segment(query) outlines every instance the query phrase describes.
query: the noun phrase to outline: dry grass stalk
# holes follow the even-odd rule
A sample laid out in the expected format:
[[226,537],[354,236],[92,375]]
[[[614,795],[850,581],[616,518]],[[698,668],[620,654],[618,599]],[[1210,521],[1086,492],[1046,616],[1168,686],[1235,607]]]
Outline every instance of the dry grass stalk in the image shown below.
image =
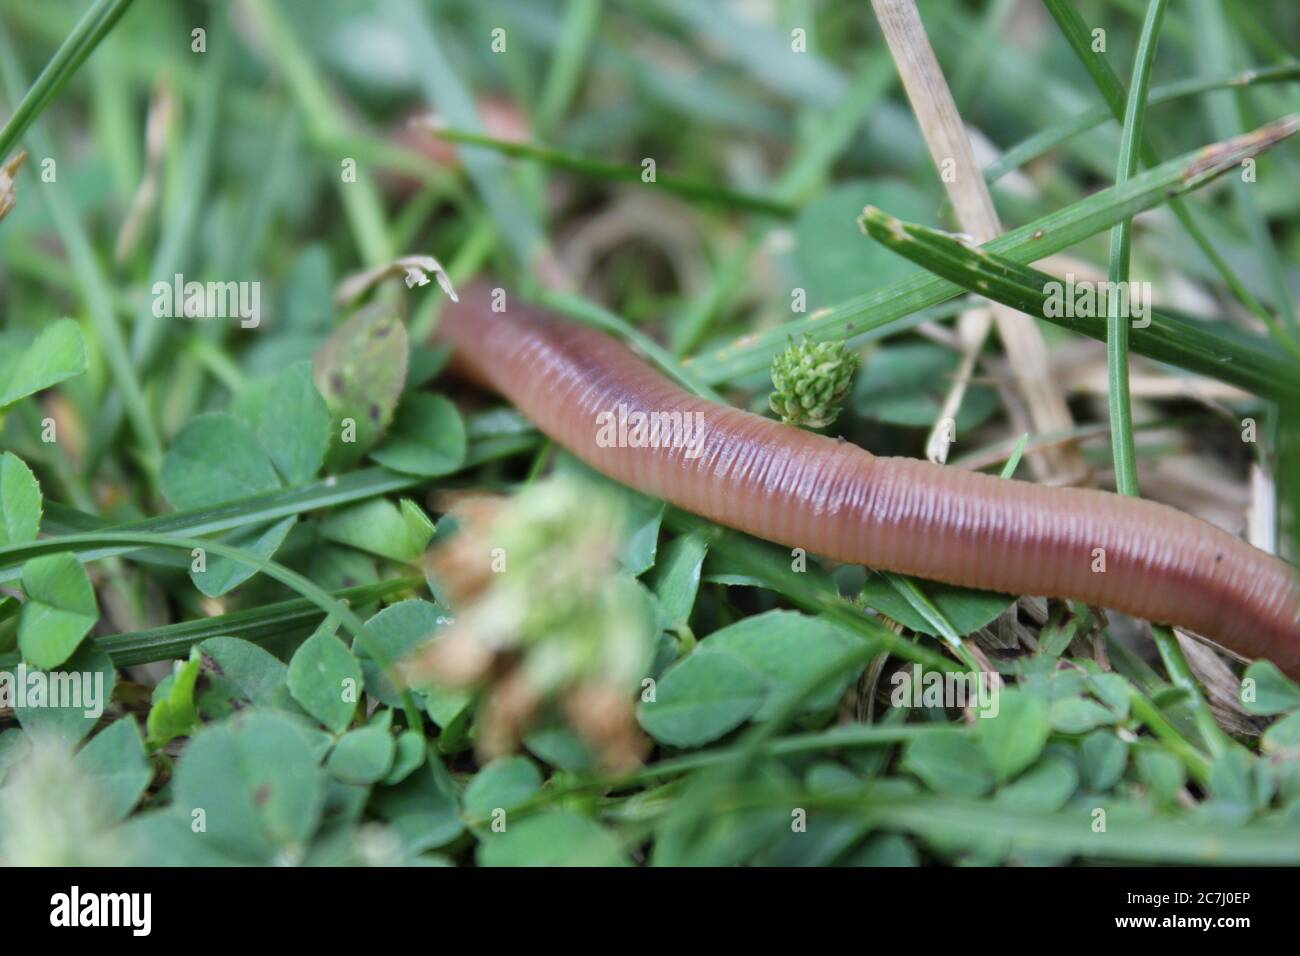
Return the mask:
[[[974,157],[970,141],[927,36],[914,0],[872,0],[874,9],[932,158],[940,172],[961,228],[982,244],[1002,232],[985,180]],[[1066,431],[1074,424],[1063,398],[1051,380],[1045,342],[1031,319],[996,303],[991,310],[1037,432],[1046,433]],[[1081,453],[1072,444],[1038,450],[1027,458],[1037,478],[1052,483],[1077,483],[1085,479],[1089,470]],[[944,409],[959,402],[968,376],[991,324],[988,312],[981,310],[964,313],[958,326],[967,355]],[[926,448],[934,458],[946,459],[945,423],[940,420]]]
[[135,250],[144,231],[145,226],[157,205],[161,191],[162,168],[167,144],[178,113],[177,98],[168,73],[158,77],[149,107],[146,123],[145,152],[146,167],[142,179],[133,196],[117,236],[114,252],[115,261],[120,264],[125,262]]

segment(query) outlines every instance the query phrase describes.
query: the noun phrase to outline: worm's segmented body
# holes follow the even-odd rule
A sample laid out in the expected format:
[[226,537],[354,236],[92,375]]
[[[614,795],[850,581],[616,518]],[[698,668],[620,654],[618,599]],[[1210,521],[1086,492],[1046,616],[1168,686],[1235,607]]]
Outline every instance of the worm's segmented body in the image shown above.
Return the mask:
[[[1300,678],[1300,594],[1294,569],[1220,529],[1164,505],[1093,490],[1051,487],[985,475],[910,459],[876,457],[860,448],[696,397],[661,375],[619,342],[597,331],[513,303],[507,312],[492,312],[482,292],[471,289],[444,313],[438,336],[455,347],[459,368],[508,398],[544,432],[595,469],[631,487],[704,517],[768,540],[840,560],[971,587],[1083,600],[1149,620],[1186,627],[1248,657],[1269,658],[1290,676]],[[611,415],[635,421],[637,411],[660,421],[699,421],[699,435],[687,428],[684,441],[611,443],[600,436]]]

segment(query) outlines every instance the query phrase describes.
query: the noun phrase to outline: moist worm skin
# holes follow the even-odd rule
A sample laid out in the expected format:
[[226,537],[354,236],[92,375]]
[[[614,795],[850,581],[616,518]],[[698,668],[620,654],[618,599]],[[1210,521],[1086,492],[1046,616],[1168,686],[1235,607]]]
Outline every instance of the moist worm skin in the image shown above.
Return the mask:
[[[837,560],[975,588],[1079,600],[1197,632],[1249,658],[1266,657],[1293,678],[1300,678],[1300,594],[1294,568],[1208,523],[1158,503],[1095,490],[1053,487],[996,477],[911,459],[874,456],[859,447],[699,398],[677,386],[612,337],[511,301],[505,312],[492,312],[485,289],[471,288],[444,312],[437,337],[454,347],[457,369],[508,398],[544,432],[590,466],[630,487],[732,528]],[[601,447],[601,423],[621,406],[632,412],[702,414],[702,444],[691,451],[678,447]],[[1094,572],[1095,549],[1104,549],[1105,572]]]

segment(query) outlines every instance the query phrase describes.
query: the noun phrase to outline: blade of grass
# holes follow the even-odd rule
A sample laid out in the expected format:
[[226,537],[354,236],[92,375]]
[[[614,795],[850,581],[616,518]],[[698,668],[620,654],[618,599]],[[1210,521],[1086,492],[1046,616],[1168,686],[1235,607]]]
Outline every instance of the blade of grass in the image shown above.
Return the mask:
[[[1109,411],[1117,491],[1123,495],[1136,497],[1140,495],[1133,435],[1128,363],[1130,318],[1121,314],[1120,296],[1107,297],[1107,356]],[[1123,122],[1116,176],[1117,185],[1131,179],[1137,170],[1145,109],[1145,98],[1167,0],[1150,0],[1139,39]],[[1212,754],[1219,754],[1226,746],[1226,738],[1206,704],[1200,688],[1172,631],[1161,625],[1152,625],[1152,634],[1162,659],[1175,685],[1188,690],[1190,705],[1198,730]],[[1112,229],[1107,278],[1113,290],[1128,282],[1132,239],[1132,220],[1124,219]]]
[[[296,592],[328,615],[335,615],[373,659],[386,671],[393,672],[395,663],[349,606],[304,576],[277,562],[263,558],[255,553],[219,541],[181,536],[132,532],[93,532],[66,536],[39,542],[35,545],[15,545],[0,547],[0,567],[24,560],[29,548],[36,547],[43,553],[77,552],[98,548],[131,547],[168,548],[186,551],[203,550],[253,568]],[[423,721],[409,689],[400,692],[409,727],[423,733]]]
[[1233,28],[1250,41],[1258,51],[1276,60],[1295,60],[1295,48],[1286,46],[1285,33],[1280,37],[1273,34],[1267,21],[1259,16],[1257,11],[1248,6],[1231,5],[1228,9],[1233,19]]
[[[785,810],[793,806],[858,820],[863,832],[883,830],[909,833],[932,845],[986,852],[994,848],[1011,856],[1043,854],[1103,861],[1229,866],[1294,864],[1300,860],[1300,825],[1269,820],[1227,827],[1204,814],[1187,819],[1153,816],[1148,813],[1121,813],[1100,829],[1092,801],[1053,811],[1030,809],[1009,802],[911,794],[901,797],[887,791],[877,793],[858,787],[842,793],[828,788],[811,791],[788,787],[773,793],[748,786],[745,779],[721,780],[709,790],[707,810],[717,820],[745,819],[756,810]],[[659,801],[650,812],[662,817],[679,812],[680,799]],[[663,831],[677,822],[670,817],[655,821],[661,844]],[[688,855],[695,847],[675,833],[680,848]]]
[[[1116,118],[1108,105],[1100,105],[1081,112],[1067,120],[1036,133],[1005,151],[998,159],[984,168],[984,175],[990,184],[1039,157],[1066,141]],[[1300,64],[1251,69],[1243,72],[1209,78],[1190,78],[1151,88],[1147,100],[1148,107],[1204,93],[1267,84],[1300,81]]]
[[[412,488],[421,483],[422,479],[377,468],[369,468],[297,487],[255,496],[209,508],[163,515],[134,522],[113,525],[98,518],[49,503],[42,530],[53,535],[27,545],[35,551],[20,553],[11,558],[0,557],[0,582],[17,579],[22,562],[38,555],[66,550],[62,543],[67,538],[89,533],[142,534],[196,536],[214,534],[325,508],[338,506]],[[134,545],[79,550],[76,555],[83,562],[136,551]]]
[[[587,773],[566,775],[566,779],[548,781],[546,788],[512,808],[512,813],[521,816],[551,805],[569,796],[593,790],[608,791],[664,780],[694,771],[735,761],[741,754],[742,744],[704,750],[662,759],[624,773]],[[937,733],[972,735],[975,728],[959,724],[900,724],[853,724],[839,725],[823,730],[788,735],[763,742],[760,750],[761,756],[782,757],[845,749],[880,746],[904,743]]]
[[8,121],[0,131],[0,159],[4,159],[18,143],[29,128],[131,6],[134,0],[95,0],[68,36],[21,100]]
[[1004,479],[1009,479],[1013,477],[1029,441],[1030,434],[1026,431],[1016,443],[999,475]]
[[[158,661],[186,658],[191,647],[213,637],[234,637],[257,644],[290,634],[310,632],[326,616],[320,607],[310,600],[297,598],[239,611],[137,631],[100,636],[93,639],[96,646],[107,653],[117,668]],[[423,585],[423,578],[408,575],[331,592],[331,598],[355,607],[384,599]],[[12,670],[20,660],[19,652],[0,653],[0,669]]]
[[[643,183],[642,166],[615,163],[572,154],[537,144],[509,141],[483,134],[430,125],[425,127],[433,137],[461,144],[488,148],[510,158],[527,160],[599,180]],[[784,218],[792,216],[797,208],[788,202],[729,189],[718,184],[690,179],[656,171],[652,185],[687,200]]]
[[775,186],[775,199],[800,206],[828,176],[835,161],[848,149],[875,107],[896,82],[897,74],[887,59],[867,54],[844,96],[831,110],[809,116],[806,121],[807,131],[797,152]]
[[[794,157],[776,185],[774,194],[777,199],[800,205],[825,178],[833,163],[848,147],[853,137],[896,79],[896,73],[887,59],[868,56],[842,101],[824,115],[808,115],[804,123],[808,129]],[[750,261],[768,234],[765,220],[751,223],[749,233],[713,272],[712,282],[706,294],[695,297],[680,317],[673,321],[670,332],[672,350],[679,355],[685,355],[697,348],[708,333],[713,322],[740,290],[747,287]]]
[[[1293,864],[1300,861],[1300,827],[1259,823],[1225,829],[1222,825],[1176,819],[1115,817],[1104,830],[1094,829],[1090,805],[1049,813],[1010,809],[993,801],[960,800],[938,797],[909,797],[905,800],[873,803],[826,796],[824,805],[841,807],[847,813],[860,813],[878,827],[902,830],[943,845],[986,846],[992,841],[1008,841],[1014,846],[1094,859],[1197,864]],[[801,805],[823,801],[814,795]]]
[[[474,133],[482,132],[483,126],[475,100],[446,55],[443,39],[431,23],[428,7],[411,0],[386,0],[382,8],[402,25],[418,70],[418,78],[427,98],[450,124]],[[506,175],[499,157],[480,149],[465,149],[461,159],[497,226],[497,235],[529,276],[552,257],[545,234],[519,191]]]
[[[407,490],[426,484],[427,479],[373,467],[325,478],[300,486],[254,496],[208,508],[173,513],[115,525],[103,519],[51,501],[46,502],[41,531],[48,536],[32,544],[38,550],[16,561],[0,559],[0,583],[19,579],[21,560],[62,549],[57,544],[66,535],[93,532],[180,534],[195,536],[215,534]],[[471,419],[472,441],[464,466],[466,470],[492,460],[525,451],[537,445],[536,433],[488,434],[481,419]],[[131,545],[77,551],[78,559],[85,562],[128,553],[143,561],[152,556]]]
[[[1069,440],[1109,438],[1109,424],[1099,423],[1089,423],[1073,427],[1068,434],[1057,434],[1023,435],[1019,438],[1005,438],[965,454],[950,462],[952,466],[977,471],[1003,462],[1004,470],[1016,456],[1016,449],[1022,442],[1028,446],[1047,444]],[[1222,420],[1222,416],[1211,414],[1186,415],[1162,417],[1157,420],[1134,425],[1134,432],[1193,427],[1199,428],[1209,423]],[[1010,477],[1004,473],[1001,477]]]
[[[312,125],[314,131],[326,137],[345,135],[349,124],[329,94],[325,83],[284,16],[276,0],[246,0],[245,6],[265,33],[269,47],[275,51],[273,63],[280,68],[302,112]],[[358,175],[355,182],[344,182],[335,170],[338,193],[361,257],[366,265],[372,267],[392,260],[397,256],[389,240],[382,201],[373,178],[367,175]]]
[[601,14],[602,0],[568,0],[561,32],[561,39],[547,73],[539,103],[534,116],[534,129],[545,138],[556,125],[575,95]]
[[[207,61],[208,70],[196,110],[194,122],[179,174],[186,187],[164,217],[161,234],[151,263],[149,275],[156,281],[168,281],[182,270],[191,253],[210,170],[229,55],[229,32],[219,17],[212,27],[213,51]],[[131,364],[138,374],[150,368],[156,358],[164,338],[166,320],[155,313],[150,299],[137,312],[130,347]],[[87,468],[92,471],[116,439],[123,413],[122,399],[111,395],[96,424],[87,453]]]
[[971,94],[987,71],[989,59],[997,48],[1005,32],[1005,22],[1016,5],[1016,0],[994,0],[986,8],[964,46],[963,55],[954,73],[951,84],[954,100],[963,111],[969,105]]
[[[1121,186],[1114,186],[1002,235],[988,243],[986,250],[1020,264],[1050,256],[1114,225],[1119,220],[1164,203],[1170,197],[1199,187],[1297,131],[1297,119],[1291,116],[1234,139],[1195,150],[1140,174]],[[790,336],[807,335],[817,341],[845,340],[882,327],[918,311],[953,298],[961,292],[961,286],[930,274],[900,280],[808,317],[775,326],[692,360],[687,367],[704,382],[714,385],[765,369]]]
[[[152,478],[156,477],[162,454],[161,442],[129,354],[125,338],[112,305],[111,288],[100,266],[89,238],[70,205],[64,189],[41,189],[38,193],[47,204],[65,247],[85,305],[97,332],[116,387],[120,393],[138,441],[144,470]],[[18,62],[7,31],[0,21],[0,67],[7,96],[12,98],[23,83]],[[56,153],[38,124],[28,126],[28,137],[38,155],[52,156]]]
[[89,65],[92,132],[99,150],[112,174],[114,195],[121,197],[131,196],[136,190],[142,178],[145,144],[139,135],[139,121],[136,111],[136,89],[125,73],[123,51],[115,45],[107,48]]
[[[901,221],[869,206],[859,222],[870,236],[905,257],[973,292],[1002,302],[1034,316],[1104,342],[1107,322],[1104,316],[1078,316],[1071,318],[1049,314],[1049,288],[1061,283],[1054,277],[990,252],[991,245],[976,249],[945,233]],[[1205,323],[1193,322],[1152,310],[1148,327],[1131,329],[1130,346],[1139,354],[1223,381],[1271,399],[1300,394],[1300,366],[1294,357],[1281,356],[1268,340],[1233,330],[1219,332]]]
[[793,52],[787,35],[775,25],[761,22],[755,17],[745,16],[729,4],[701,3],[696,0],[658,0],[657,7],[674,20],[685,35],[695,38],[714,56],[744,69],[752,81],[782,97],[813,105],[832,106],[846,91],[849,82],[836,66],[813,51]]
[[[1107,297],[1107,355],[1109,410],[1117,489],[1121,495],[1139,495],[1133,437],[1128,362],[1130,318],[1121,314],[1121,296],[1113,295]],[[1122,185],[1136,175],[1150,71],[1158,43],[1160,25],[1165,12],[1166,0],[1150,0],[1139,40],[1123,123],[1115,184]],[[1132,237],[1132,220],[1124,217],[1111,231],[1108,278],[1113,290],[1128,282]]]
[[[1272,284],[1275,308],[1293,339],[1300,331],[1300,319],[1296,315],[1284,269],[1269,232],[1268,224],[1255,201],[1247,182],[1241,177],[1233,177],[1231,195],[1258,258]],[[1207,65],[1211,70],[1225,70],[1230,66],[1231,55],[1229,44],[1231,33],[1225,20],[1222,5],[1215,0],[1197,0],[1191,5],[1198,48],[1204,51]],[[1233,135],[1242,129],[1243,121],[1237,94],[1228,90],[1206,96],[1212,131],[1216,136]]]
[[[1045,4],[1081,62],[1092,78],[1115,117],[1122,120],[1127,106],[1124,86],[1105,58],[1092,52],[1091,32],[1079,12],[1069,0],[1044,0]],[[1215,249],[1196,222],[1189,207],[1175,197],[1170,197],[1169,206],[1185,230],[1194,240],[1235,296],[1253,313],[1267,324],[1279,342],[1286,344],[1293,339],[1277,323],[1268,311],[1245,286]],[[1159,156],[1153,147],[1144,140],[1140,143],[1140,159],[1149,167],[1159,163]]]
[[[985,243],[1003,232],[1001,221],[975,158],[970,137],[931,44],[915,0],[872,0],[872,7],[888,45],[929,152],[961,230]],[[1049,374],[1049,360],[1041,329],[1027,317],[996,303],[989,309],[971,309],[962,315],[956,325],[962,355],[927,443],[927,456],[936,461],[947,461],[951,440],[944,422],[959,413],[977,357],[994,325],[1008,359],[1007,367],[1028,416],[1037,431],[1065,430],[1074,424],[1060,388]],[[1028,461],[1036,478],[1055,484],[1072,484],[1086,477],[1087,466],[1078,447],[1067,444],[1040,451]],[[950,165],[952,175],[941,174]]]
[[917,580],[909,576],[886,571],[881,573],[899,595],[924,619],[934,628],[956,656],[963,661],[970,670],[978,672],[983,669],[979,662],[947,619],[936,605],[930,600]]
[[1152,623],[1151,628],[1153,639],[1163,663],[1173,685],[1188,692],[1186,701],[1196,727],[1206,748],[1212,756],[1218,756],[1233,746],[1233,742],[1219,725],[1208,705],[1199,682],[1194,674],[1172,629],[1166,626]]

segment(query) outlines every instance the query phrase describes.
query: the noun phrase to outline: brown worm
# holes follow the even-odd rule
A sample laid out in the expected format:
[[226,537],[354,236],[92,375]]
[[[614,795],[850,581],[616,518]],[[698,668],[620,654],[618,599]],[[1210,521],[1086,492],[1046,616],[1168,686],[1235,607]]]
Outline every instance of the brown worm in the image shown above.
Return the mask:
[[[509,399],[544,432],[590,466],[632,488],[732,528],[833,559],[975,588],[1078,600],[1193,631],[1249,658],[1268,658],[1290,676],[1300,678],[1300,589],[1292,566],[1195,517],[1157,503],[1095,490],[1043,486],[902,458],[875,456],[858,447],[697,397],[666,378],[618,341],[594,330],[516,303],[494,313],[483,289],[467,289],[460,303],[447,307],[438,336],[454,348],[459,369]],[[610,447],[608,424],[620,409],[635,423],[634,413],[688,416],[702,425],[698,444],[660,439],[658,447]]]

